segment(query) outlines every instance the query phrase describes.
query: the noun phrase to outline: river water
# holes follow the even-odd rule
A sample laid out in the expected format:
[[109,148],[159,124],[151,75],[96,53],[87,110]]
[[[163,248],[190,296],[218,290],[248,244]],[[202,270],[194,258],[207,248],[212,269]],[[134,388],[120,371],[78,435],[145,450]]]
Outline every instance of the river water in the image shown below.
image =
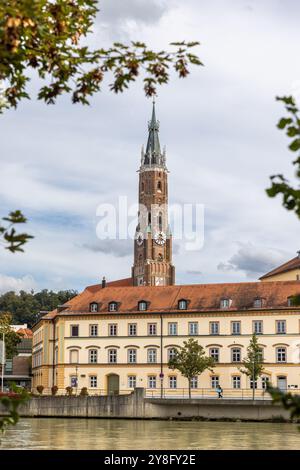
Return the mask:
[[1,439],[0,449],[77,449],[112,450],[155,449],[174,450],[179,449],[194,450],[208,449],[243,449],[281,449],[300,449],[300,433],[296,425],[283,423],[202,422],[190,421],[181,421],[89,419],[39,418],[22,418],[16,427],[10,427]]

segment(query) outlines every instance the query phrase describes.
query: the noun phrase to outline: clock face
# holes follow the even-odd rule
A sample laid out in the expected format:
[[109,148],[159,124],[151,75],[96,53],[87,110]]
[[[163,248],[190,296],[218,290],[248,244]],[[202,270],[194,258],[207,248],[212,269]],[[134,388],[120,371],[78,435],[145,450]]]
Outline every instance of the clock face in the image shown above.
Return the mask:
[[139,246],[141,246],[143,244],[144,238],[143,234],[142,232],[138,232],[136,236],[136,241]]
[[164,232],[160,231],[161,232],[157,232],[154,237],[155,242],[159,245],[164,245],[166,241],[166,234],[165,236]]

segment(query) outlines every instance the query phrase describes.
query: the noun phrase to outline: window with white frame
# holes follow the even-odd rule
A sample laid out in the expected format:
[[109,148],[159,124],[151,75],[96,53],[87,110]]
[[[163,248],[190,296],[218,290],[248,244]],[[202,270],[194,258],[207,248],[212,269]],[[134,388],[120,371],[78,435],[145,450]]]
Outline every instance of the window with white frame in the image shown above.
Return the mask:
[[261,377],[262,389],[266,390],[267,388],[267,386],[270,381],[270,377],[267,376],[263,376]]
[[263,305],[263,300],[260,298],[256,298],[255,300],[254,298],[253,307],[256,308],[261,308]]
[[286,347],[277,347],[276,350],[276,362],[281,363],[285,363],[287,359]]
[[98,336],[98,326],[97,324],[94,324],[90,325],[90,336],[94,336],[92,337]]
[[241,322],[239,321],[235,321],[231,322],[231,331],[232,335],[240,335],[241,333]]
[[177,323],[173,322],[169,323],[168,324],[168,331],[169,335],[177,335]]
[[279,334],[286,334],[286,321],[284,320],[277,320],[276,323],[276,333]]
[[170,348],[168,350],[168,361],[169,361],[175,358],[176,356],[177,349],[174,347]]
[[117,363],[117,349],[109,349],[108,352],[108,362],[111,363]]
[[233,389],[240,389],[241,387],[241,377],[239,376],[232,376],[232,385]]
[[79,335],[79,325],[71,325],[70,329],[71,335],[71,337],[78,337]]
[[219,386],[219,376],[214,375],[212,376],[211,377],[211,388],[215,389],[216,388]]
[[136,388],[136,376],[134,375],[129,375],[128,378],[128,388]]
[[79,361],[79,350],[75,349],[71,349],[69,355],[70,353],[70,363],[73,364],[77,364]]
[[187,301],[183,299],[181,300],[179,300],[178,305],[178,309],[181,310],[186,310],[187,308]]
[[138,310],[141,311],[146,311],[147,309],[147,302],[145,301],[139,301],[138,306]]
[[157,334],[157,324],[155,323],[149,323],[148,326],[148,335],[152,336],[156,336]]
[[198,322],[189,322],[189,335],[198,335]]
[[176,389],[177,387],[177,376],[169,376],[169,388],[172,389]]
[[157,361],[157,352],[156,348],[149,348],[147,351],[147,362],[150,363],[156,363]]
[[116,312],[117,310],[117,302],[110,302],[108,306],[108,310],[111,312]]
[[89,378],[89,384],[90,388],[97,388],[97,376],[95,375],[91,375]]
[[89,363],[97,363],[98,361],[98,353],[97,349],[89,349]]
[[213,335],[219,335],[219,322],[210,322],[210,334]]
[[[253,389],[253,379],[251,378],[249,379],[250,389]],[[257,380],[255,380],[254,383],[254,388],[257,389],[258,383],[257,385]]]
[[128,326],[128,335],[131,336],[136,336],[137,334],[137,324],[135,323],[130,323]]
[[108,326],[109,332],[109,336],[117,336],[117,324],[109,324]]
[[220,308],[224,309],[229,308],[231,304],[231,300],[227,298],[223,299],[221,299],[220,304]]
[[98,312],[98,303],[94,302],[90,304],[90,312]]
[[196,375],[194,378],[193,376],[190,383],[191,389],[197,389],[198,387],[198,378]]
[[220,352],[219,348],[215,347],[213,347],[209,349],[209,354],[212,359],[216,362],[219,362]]
[[241,348],[232,348],[231,351],[231,361],[235,363],[240,362],[241,362]]
[[137,350],[135,349],[129,349],[128,352],[128,362],[131,363],[136,363],[137,361]]
[[155,389],[157,386],[157,379],[155,375],[150,375],[152,376],[148,376],[148,388]]
[[263,321],[261,320],[256,320],[254,321],[253,322],[253,333],[257,335],[263,334]]

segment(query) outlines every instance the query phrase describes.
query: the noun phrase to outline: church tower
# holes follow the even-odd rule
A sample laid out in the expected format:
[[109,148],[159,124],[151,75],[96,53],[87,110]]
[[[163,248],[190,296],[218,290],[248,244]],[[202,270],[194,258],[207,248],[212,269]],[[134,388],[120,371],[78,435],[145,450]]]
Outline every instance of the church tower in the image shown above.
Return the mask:
[[133,285],[138,286],[143,286],[157,285],[161,286],[174,285],[175,281],[175,268],[172,264],[172,237],[169,226],[168,219],[168,171],[166,165],[166,151],[161,151],[158,132],[159,132],[159,123],[156,118],[155,109],[155,102],[153,102],[153,107],[151,120],[148,125],[148,138],[146,152],[142,147],[141,158],[141,163],[139,171],[139,205],[138,224],[136,230],[134,245],[134,265],[132,269]]

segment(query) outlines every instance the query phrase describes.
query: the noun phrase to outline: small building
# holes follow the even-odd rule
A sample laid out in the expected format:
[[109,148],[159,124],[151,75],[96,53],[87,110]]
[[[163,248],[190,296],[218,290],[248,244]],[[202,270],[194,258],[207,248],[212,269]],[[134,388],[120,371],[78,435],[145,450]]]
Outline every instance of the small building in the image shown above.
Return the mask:
[[32,364],[32,342],[33,334],[31,330],[27,328],[27,324],[23,325],[12,325],[12,329],[22,337],[21,342],[17,346],[17,353],[14,357],[10,359],[6,359],[4,373],[4,387],[5,389],[9,388],[9,384],[13,382],[17,385],[31,390]]

